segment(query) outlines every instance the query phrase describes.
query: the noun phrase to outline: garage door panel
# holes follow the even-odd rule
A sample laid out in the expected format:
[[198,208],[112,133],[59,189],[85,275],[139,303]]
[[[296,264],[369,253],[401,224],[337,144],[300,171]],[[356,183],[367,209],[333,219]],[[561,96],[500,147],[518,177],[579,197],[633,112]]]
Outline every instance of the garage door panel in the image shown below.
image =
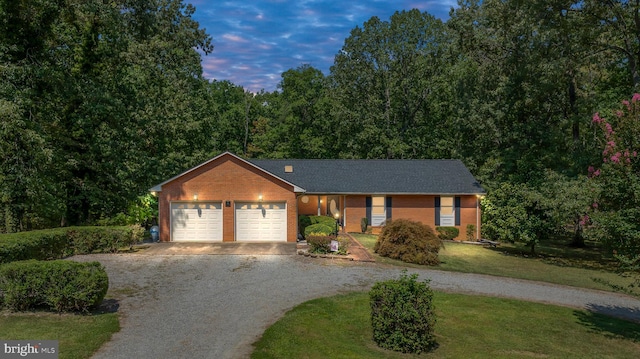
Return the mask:
[[236,226],[236,241],[286,241],[287,228],[286,221],[286,202],[280,203],[237,203],[235,212]]
[[171,239],[174,241],[222,241],[222,203],[171,203],[171,218],[172,224],[171,228],[172,234]]

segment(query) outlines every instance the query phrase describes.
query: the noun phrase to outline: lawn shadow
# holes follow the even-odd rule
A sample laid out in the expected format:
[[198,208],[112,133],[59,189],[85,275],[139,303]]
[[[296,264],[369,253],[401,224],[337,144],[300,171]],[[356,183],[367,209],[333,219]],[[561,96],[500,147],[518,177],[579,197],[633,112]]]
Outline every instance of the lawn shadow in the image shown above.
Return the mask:
[[118,311],[120,304],[119,306],[119,301],[116,299],[111,298],[107,299],[104,299],[100,305],[98,306],[94,312],[94,314],[116,313]]
[[586,327],[591,331],[604,335],[611,338],[624,338],[635,342],[640,343],[640,309],[615,306],[609,306],[590,304],[587,308],[587,312],[578,310],[574,311],[574,315],[578,320],[580,324]]

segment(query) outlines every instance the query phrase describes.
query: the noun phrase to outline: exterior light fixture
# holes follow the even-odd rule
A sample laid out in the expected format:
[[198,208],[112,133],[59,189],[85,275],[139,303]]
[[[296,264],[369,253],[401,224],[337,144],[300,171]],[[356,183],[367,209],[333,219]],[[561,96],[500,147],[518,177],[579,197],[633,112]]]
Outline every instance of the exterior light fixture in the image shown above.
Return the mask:
[[258,201],[261,202],[263,201],[263,196],[260,194],[258,197]]
[[198,195],[196,192],[193,196],[193,200],[196,201],[198,200]]

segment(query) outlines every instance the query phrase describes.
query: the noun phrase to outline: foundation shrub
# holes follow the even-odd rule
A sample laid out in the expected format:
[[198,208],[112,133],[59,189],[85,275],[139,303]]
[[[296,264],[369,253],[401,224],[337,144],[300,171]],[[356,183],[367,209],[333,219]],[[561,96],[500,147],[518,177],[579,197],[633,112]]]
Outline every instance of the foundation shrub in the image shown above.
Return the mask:
[[306,215],[300,215],[298,219],[299,232],[304,236],[306,227],[310,226],[312,224],[311,221],[310,217]]
[[310,234],[307,238],[307,243],[310,252],[315,253],[331,253],[330,247],[331,241],[336,239],[336,237],[332,235]]
[[457,237],[458,237],[459,233],[459,229],[455,227],[443,227],[439,226],[435,228],[438,233],[438,237],[442,240],[452,240]]
[[308,226],[305,228],[304,237],[308,240],[309,235],[315,235],[328,236],[336,232],[335,224],[329,225],[325,223],[317,223]]
[[436,345],[434,330],[436,320],[433,302],[433,292],[429,286],[429,281],[417,282],[417,274],[407,275],[405,270],[399,279],[394,279],[376,283],[369,292],[371,311],[371,320],[373,331],[373,338],[377,345],[386,349],[407,353],[422,353],[432,350]]
[[58,312],[86,312],[98,306],[102,301],[108,289],[108,277],[104,268],[100,263],[96,262],[81,263],[63,260],[45,261],[28,260],[8,263],[0,266],[0,300],[8,309],[16,311],[23,311],[42,308]]
[[442,241],[438,238],[430,227],[422,223],[405,219],[389,220],[380,234],[373,250],[379,255],[404,261],[404,262],[425,265],[435,265],[439,264],[438,252],[442,246]]
[[472,241],[476,240],[476,226],[472,224],[468,224],[466,228],[466,237],[467,241]]

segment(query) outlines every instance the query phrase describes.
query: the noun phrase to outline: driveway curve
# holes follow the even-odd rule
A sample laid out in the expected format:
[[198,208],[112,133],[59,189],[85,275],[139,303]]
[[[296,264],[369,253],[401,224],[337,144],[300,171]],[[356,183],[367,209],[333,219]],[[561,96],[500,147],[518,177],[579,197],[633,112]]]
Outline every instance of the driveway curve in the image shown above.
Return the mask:
[[[99,261],[106,267],[110,280],[109,297],[116,299],[120,316],[121,330],[95,354],[94,358],[168,357],[185,358],[248,358],[253,349],[252,344],[260,337],[265,329],[276,321],[288,310],[301,303],[314,298],[357,290],[366,290],[377,281],[398,277],[402,268],[369,263],[349,262],[341,260],[317,259],[293,255],[165,255],[115,254],[76,256],[73,261]],[[443,291],[504,297],[573,307],[616,316],[640,322],[640,301],[632,297],[618,294],[515,279],[424,269],[410,269],[408,273],[418,273],[420,279],[430,279],[432,288]]]

